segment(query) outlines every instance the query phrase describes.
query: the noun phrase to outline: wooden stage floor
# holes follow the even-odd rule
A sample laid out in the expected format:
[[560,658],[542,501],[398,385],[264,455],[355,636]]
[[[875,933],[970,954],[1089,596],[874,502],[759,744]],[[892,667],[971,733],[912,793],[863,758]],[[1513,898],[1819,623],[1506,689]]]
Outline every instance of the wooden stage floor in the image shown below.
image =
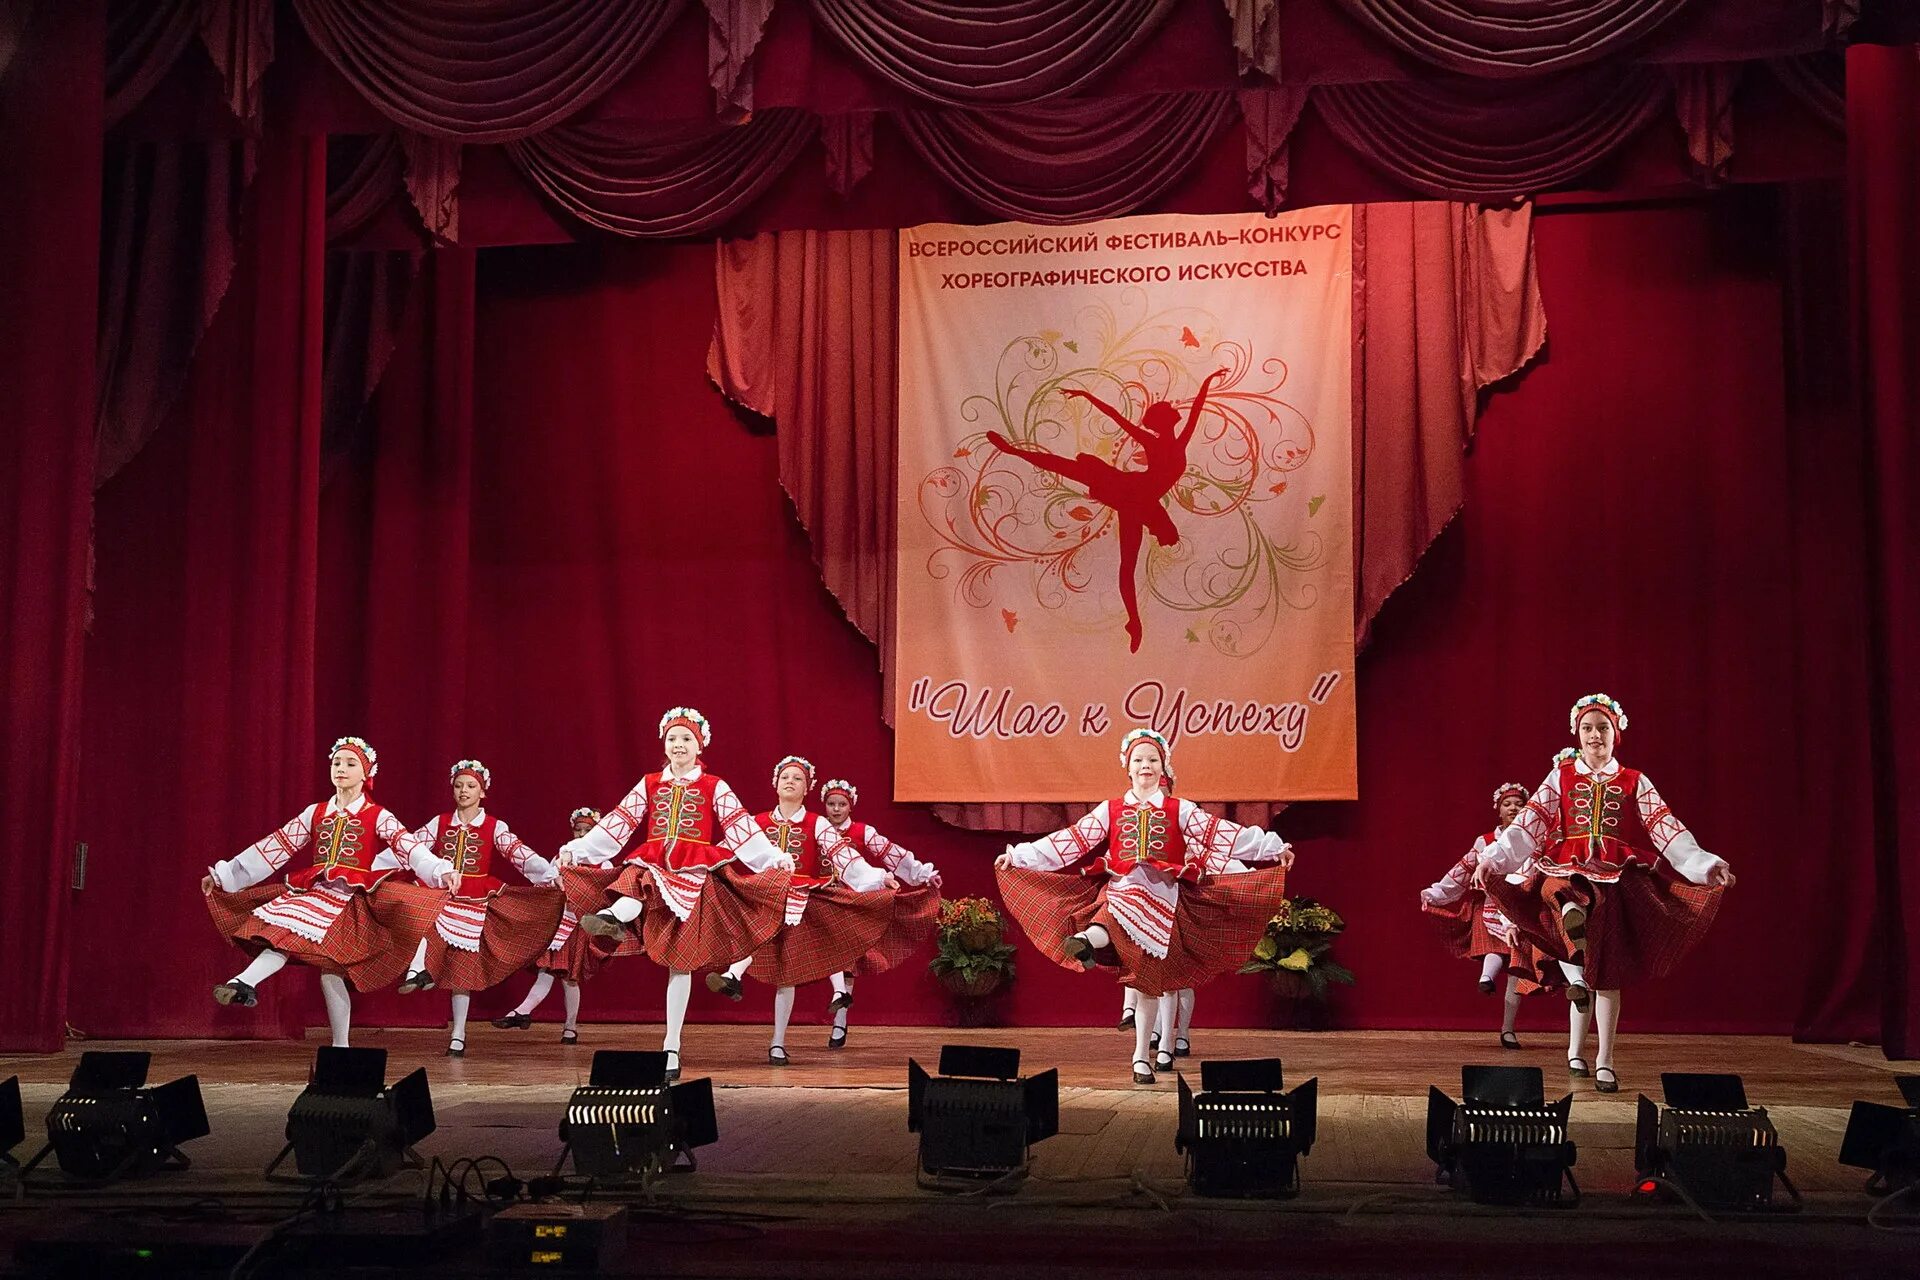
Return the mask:
[[[935,1240],[990,1203],[1013,1235],[968,1255],[983,1259],[1045,1216],[1048,1232],[1135,1229],[1149,1210],[1233,1240],[1303,1216],[1336,1237],[1364,1218],[1381,1266],[1328,1274],[1475,1274],[1469,1255],[1424,1267],[1397,1267],[1389,1245],[1399,1232],[1409,1241],[1446,1238],[1556,1241],[1582,1237],[1624,1248],[1653,1231],[1659,1239],[1745,1247],[1756,1261],[1752,1274],[1800,1274],[1799,1261],[1830,1259],[1822,1274],[1884,1274],[1888,1236],[1867,1230],[1863,1174],[1835,1163],[1850,1104],[1856,1097],[1898,1103],[1893,1074],[1920,1064],[1887,1062],[1874,1048],[1795,1045],[1782,1038],[1649,1035],[1624,1037],[1619,1064],[1623,1091],[1609,1098],[1566,1076],[1560,1038],[1531,1034],[1524,1052],[1502,1052],[1486,1033],[1197,1031],[1185,1069],[1195,1078],[1201,1058],[1282,1057],[1289,1085],[1320,1079],[1319,1142],[1302,1165],[1303,1195],[1288,1203],[1205,1201],[1187,1192],[1175,1146],[1175,1089],[1170,1072],[1155,1087],[1133,1086],[1126,1075],[1130,1038],[1112,1029],[953,1030],[856,1027],[847,1051],[827,1053],[824,1028],[808,1025],[789,1034],[794,1066],[766,1066],[764,1028],[696,1025],[686,1032],[686,1076],[714,1079],[720,1142],[699,1152],[699,1170],[664,1182],[663,1200],[691,1213],[785,1208],[812,1230],[858,1222],[861,1231],[910,1229]],[[587,1025],[581,1046],[561,1047],[553,1024],[517,1033],[476,1026],[465,1060],[444,1057],[444,1031],[356,1029],[356,1045],[388,1049],[390,1080],[420,1065],[428,1068],[439,1126],[420,1151],[443,1159],[496,1154],[522,1177],[550,1172],[560,1149],[555,1128],[570,1089],[585,1078],[595,1048],[657,1048],[659,1028]],[[1809,1202],[1790,1227],[1764,1222],[1710,1229],[1681,1208],[1630,1203],[1635,1092],[1658,1096],[1661,1070],[1741,1072],[1752,1103],[1768,1107],[1789,1152],[1789,1173]],[[906,1131],[905,1064],[910,1055],[931,1066],[943,1041],[1019,1046],[1028,1073],[1058,1065],[1062,1078],[1060,1134],[1036,1147],[1033,1177],[1016,1195],[972,1200],[970,1211],[914,1186],[916,1138]],[[1457,1097],[1460,1067],[1471,1062],[1542,1066],[1550,1099],[1573,1087],[1573,1132],[1586,1202],[1572,1213],[1522,1215],[1459,1204],[1435,1185],[1424,1149],[1425,1091],[1433,1083]],[[260,1170],[279,1147],[287,1109],[304,1082],[316,1041],[306,1043],[217,1041],[79,1042],[60,1055],[0,1057],[0,1075],[22,1077],[31,1147],[82,1048],[148,1048],[155,1081],[192,1071],[200,1077],[214,1133],[187,1146],[194,1169],[141,1184],[126,1194],[185,1198],[258,1193]],[[1499,1270],[1512,1274],[1582,1274],[1531,1252]],[[1635,1264],[1643,1274],[1679,1273],[1684,1250]],[[811,1274],[785,1266],[768,1274]]]

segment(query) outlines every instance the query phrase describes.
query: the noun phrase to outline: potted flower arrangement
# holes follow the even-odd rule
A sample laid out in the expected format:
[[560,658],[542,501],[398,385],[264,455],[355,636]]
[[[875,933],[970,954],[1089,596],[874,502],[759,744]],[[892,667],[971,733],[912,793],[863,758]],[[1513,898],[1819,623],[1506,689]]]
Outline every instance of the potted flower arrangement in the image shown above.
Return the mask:
[[929,970],[949,992],[964,999],[977,1000],[986,997],[1012,981],[1015,975],[1014,946],[1004,940],[1004,920],[992,902],[984,897],[947,900],[940,907],[936,955],[929,964]]
[[1268,974],[1277,994],[1291,1002],[1295,1028],[1309,1031],[1323,1025],[1329,990],[1334,984],[1353,985],[1355,975],[1330,957],[1333,940],[1345,929],[1344,920],[1333,910],[1308,897],[1287,897],[1269,923],[1253,954],[1239,972]]

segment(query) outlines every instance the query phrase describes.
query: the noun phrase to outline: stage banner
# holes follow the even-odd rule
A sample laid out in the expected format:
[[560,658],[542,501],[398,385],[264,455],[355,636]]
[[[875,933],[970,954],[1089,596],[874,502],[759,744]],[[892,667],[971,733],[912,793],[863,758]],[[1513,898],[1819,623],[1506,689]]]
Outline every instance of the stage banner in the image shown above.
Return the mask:
[[1351,798],[1356,795],[1352,573],[1351,392],[1351,207],[1331,206],[1287,213],[1132,217],[1070,227],[925,225],[900,232],[896,669],[896,798],[911,801],[1092,801],[1124,790],[1115,747],[1125,727],[1149,724],[1171,739],[1179,793],[1211,801]]

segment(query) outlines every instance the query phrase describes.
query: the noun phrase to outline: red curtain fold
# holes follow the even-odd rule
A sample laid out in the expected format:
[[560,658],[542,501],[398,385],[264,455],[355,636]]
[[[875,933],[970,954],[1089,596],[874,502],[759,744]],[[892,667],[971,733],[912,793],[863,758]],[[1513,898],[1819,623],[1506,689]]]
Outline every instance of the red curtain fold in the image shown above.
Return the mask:
[[1669,68],[1678,120],[1686,141],[1689,159],[1695,176],[1707,186],[1719,185],[1727,179],[1735,147],[1733,102],[1742,69],[1738,64],[1707,64]]
[[1339,0],[1346,11],[1401,52],[1443,70],[1494,78],[1522,77],[1606,59],[1631,50],[1697,0]]
[[397,344],[400,328],[424,254],[422,250],[330,250],[326,256],[324,288],[322,422],[323,479],[330,479],[342,460],[362,441],[366,407],[379,386]]
[[186,377],[195,350],[226,293],[235,262],[244,196],[254,177],[256,144],[250,138],[219,141],[116,141],[107,146],[103,198],[96,373],[97,482],[103,483],[134,457],[165,418]]
[[328,146],[327,234],[330,242],[347,241],[382,213],[393,201],[404,182],[405,155],[397,134],[330,136]]
[[1159,95],[1114,101],[1076,101],[988,111],[912,111],[901,114],[899,124],[920,155],[949,183],[982,209],[1011,220],[1055,224],[1096,219],[1139,209],[1176,185],[1229,117],[1233,99],[1226,92]]
[[[296,1033],[305,1023],[312,988],[296,980],[265,989],[257,1011],[222,1010],[208,996],[211,984],[237,970],[242,958],[211,930],[197,883],[206,865],[270,830],[323,791],[325,738],[314,720],[315,626],[323,605],[317,593],[325,144],[319,137],[280,140],[263,151],[229,294],[200,345],[184,390],[151,444],[99,492],[96,624],[88,642],[89,684],[84,720],[83,836],[92,848],[89,884],[77,903],[86,927],[60,934],[71,947],[69,1020],[87,1035],[217,1035]],[[159,982],[127,983],[126,952],[102,940],[136,938],[140,955],[166,958]]]
[[1873,691],[1867,724],[1872,745],[1874,841],[1881,928],[1888,945],[1884,1044],[1889,1057],[1920,1057],[1920,899],[1920,734],[1920,677],[1912,657],[1920,651],[1920,510],[1913,498],[1914,479],[1920,475],[1920,230],[1920,47],[1854,46],[1847,54],[1848,163],[1856,369],[1867,464],[1868,667]]
[[16,52],[0,84],[0,203],[8,210],[8,231],[0,240],[0,387],[5,387],[5,425],[0,430],[0,617],[0,791],[0,861],[7,883],[0,910],[0,1051],[53,1051],[63,1044],[67,975],[63,957],[74,914],[69,884],[80,827],[76,804],[82,745],[79,736],[94,470],[93,341],[99,228],[106,22],[101,0],[71,0],[0,15],[0,53]]
[[611,0],[586,5],[575,0],[497,0],[483,5],[454,0],[294,0],[294,7],[313,43],[369,103],[394,122],[421,133],[470,143],[507,141],[550,128],[575,114],[633,70],[676,19],[686,0]]
[[1242,77],[1257,73],[1277,82],[1281,76],[1281,27],[1277,0],[1224,0],[1233,27],[1233,41],[1238,57],[1238,70]]
[[742,211],[780,175],[812,138],[818,123],[810,113],[784,109],[756,112],[749,122],[736,126],[692,127],[643,138],[595,125],[562,126],[508,145],[508,152],[517,167],[560,208],[585,225],[626,235],[669,236],[696,234],[714,229]]
[[1666,79],[1653,69],[1604,67],[1563,74],[1548,81],[1496,83],[1460,80],[1318,87],[1313,93],[1313,106],[1339,138],[1361,158],[1408,187],[1437,197],[1502,198],[1542,191],[1571,182],[1606,159],[1660,114],[1670,95]]
[[812,0],[813,14],[820,25],[872,72],[919,97],[957,106],[1009,105],[1070,93],[1133,54],[1167,16],[1177,0],[987,0],[962,6],[937,0]]
[[106,87],[105,121],[110,126],[120,121],[159,84],[194,38],[200,24],[200,0],[111,0],[108,10],[105,83]]
[[1290,162],[1288,140],[1306,104],[1307,90],[1299,87],[1286,86],[1274,89],[1242,91],[1236,95],[1245,130],[1248,191],[1256,206],[1271,216],[1279,211],[1286,201]]
[[1817,53],[1767,60],[1766,66],[1781,84],[1819,120],[1837,132],[1844,133],[1846,125],[1846,55],[1839,51],[1823,51]]
[[774,0],[704,0],[708,14],[708,72],[718,112],[723,118],[732,113],[750,112],[753,108],[753,58],[773,8]]
[[200,25],[201,38],[221,78],[226,104],[236,118],[248,122],[257,121],[263,96],[263,80],[274,55],[274,0],[199,0],[204,7]]

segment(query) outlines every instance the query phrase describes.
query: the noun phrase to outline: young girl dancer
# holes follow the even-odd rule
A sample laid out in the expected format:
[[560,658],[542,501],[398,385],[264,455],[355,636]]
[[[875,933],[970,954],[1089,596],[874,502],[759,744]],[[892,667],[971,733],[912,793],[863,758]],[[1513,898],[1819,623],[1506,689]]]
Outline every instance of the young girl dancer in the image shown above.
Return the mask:
[[[603,956],[591,943],[591,935],[577,928],[579,915],[568,903],[545,950],[534,959],[537,975],[526,997],[512,1012],[492,1020],[495,1027],[504,1030],[524,1030],[532,1025],[532,1014],[550,993],[558,979],[562,986],[565,1016],[560,1041],[567,1046],[578,1042],[578,1020],[581,1002],[581,984],[597,972]],[[599,820],[599,811],[585,806],[574,809],[569,816],[571,835],[576,839],[588,833]],[[606,882],[598,887],[602,892],[618,873],[610,867],[598,870]],[[572,865],[564,854],[555,859],[555,866]]]
[[[1039,840],[1013,845],[995,863],[1005,906],[1040,950],[1062,966],[1090,968],[1112,955],[1121,982],[1138,991],[1132,1073],[1135,1084],[1155,1083],[1147,1039],[1157,1025],[1161,997],[1239,969],[1285,895],[1285,872],[1293,851],[1275,834],[1223,820],[1162,790],[1171,755],[1166,740],[1152,729],[1136,728],[1122,737],[1120,757],[1132,787],[1118,798],[1102,802],[1074,825]],[[1104,842],[1109,851],[1076,876],[1060,875]],[[1257,870],[1229,872],[1229,862],[1277,864]]]
[[1515,1027],[1522,994],[1539,987],[1528,965],[1535,953],[1514,931],[1511,923],[1482,891],[1471,888],[1472,874],[1485,850],[1518,815],[1531,793],[1522,783],[1504,783],[1492,796],[1497,824],[1492,832],[1478,837],[1471,848],[1440,880],[1420,893],[1422,909],[1437,920],[1450,954],[1482,960],[1478,989],[1484,994],[1492,994],[1503,968],[1507,974],[1500,1042],[1504,1049],[1520,1050]]
[[[455,808],[413,833],[437,856],[436,878],[450,893],[431,931],[419,944],[399,991],[403,995],[445,986],[451,992],[451,1029],[447,1056],[464,1057],[466,1026],[472,991],[489,989],[544,951],[564,909],[564,896],[557,886],[559,869],[532,851],[499,819],[480,808],[491,786],[491,773],[481,761],[468,759],[455,762],[449,776]],[[536,887],[510,887],[489,872],[494,855],[505,858]]]
[[1579,743],[1579,755],[1548,774],[1521,813],[1485,850],[1473,878],[1520,933],[1563,969],[1572,1006],[1568,1056],[1571,1075],[1587,1076],[1589,1066],[1581,1055],[1591,1012],[1597,1015],[1597,1052],[1592,1072],[1598,1092],[1616,1093],[1620,1085],[1612,1064],[1622,987],[1667,974],[1709,927],[1734,876],[1726,861],[1704,850],[1668,807],[1645,774],[1622,766],[1614,753],[1629,720],[1620,705],[1606,694],[1591,694],[1573,704],[1568,722]]
[[828,1006],[834,1020],[827,1047],[833,1051],[845,1048],[856,977],[884,972],[904,961],[933,936],[938,924],[941,879],[937,869],[868,825],[851,817],[858,800],[857,787],[843,779],[830,779],[822,786],[822,802],[828,821],[870,865],[887,873],[897,882],[890,918],[882,936],[849,971],[833,975],[834,995]]
[[[610,864],[636,834],[643,840],[621,859],[622,868],[612,884],[600,889],[590,877],[563,876],[583,929],[613,946],[614,955],[644,953],[668,970],[665,1041],[669,1079],[679,1079],[681,1039],[694,971],[722,967],[770,939],[781,928],[793,859],[771,844],[726,782],[704,771],[699,755],[711,742],[710,724],[696,709],[669,708],[658,725],[666,759],[663,771],[648,774],[585,835],[568,843],[561,852],[589,866]],[[603,908],[594,911],[593,892]],[[644,930],[634,929],[645,914]]]
[[772,1037],[768,1055],[771,1064],[784,1067],[790,1060],[784,1041],[799,985],[831,976],[837,979],[879,940],[891,914],[894,877],[870,864],[824,816],[806,811],[804,802],[814,783],[815,767],[803,757],[789,755],[775,765],[776,808],[755,818],[773,845],[793,858],[796,867],[788,888],[784,925],[769,942],[722,973],[709,973],[708,987],[737,1001],[741,996],[740,978],[746,972],[776,988]]
[[[212,990],[219,1005],[255,1006],[258,986],[291,961],[317,968],[334,1046],[348,1046],[352,989],[377,990],[400,978],[407,957],[435,920],[445,896],[425,886],[389,879],[406,864],[425,880],[436,875],[432,855],[404,823],[366,795],[378,770],[378,754],[362,738],[342,737],[328,752],[334,796],[303,810],[281,828],[230,859],[216,862],[200,883],[211,915],[220,932],[253,956],[250,965]],[[265,883],[298,855],[310,849],[311,862],[287,874],[283,883]]]

